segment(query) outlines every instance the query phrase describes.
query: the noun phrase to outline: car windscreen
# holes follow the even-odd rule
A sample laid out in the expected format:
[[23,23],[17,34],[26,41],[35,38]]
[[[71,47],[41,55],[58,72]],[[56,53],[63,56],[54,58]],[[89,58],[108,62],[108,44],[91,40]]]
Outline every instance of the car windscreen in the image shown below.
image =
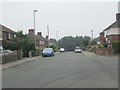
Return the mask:
[[52,49],[48,48],[47,48],[42,51],[52,51]]

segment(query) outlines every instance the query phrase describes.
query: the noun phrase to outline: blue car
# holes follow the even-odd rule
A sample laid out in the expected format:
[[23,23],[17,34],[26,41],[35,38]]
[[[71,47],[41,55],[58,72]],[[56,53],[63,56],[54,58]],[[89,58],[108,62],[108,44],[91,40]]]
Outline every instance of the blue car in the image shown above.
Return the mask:
[[47,57],[54,56],[54,50],[51,48],[45,48],[42,53],[42,57]]

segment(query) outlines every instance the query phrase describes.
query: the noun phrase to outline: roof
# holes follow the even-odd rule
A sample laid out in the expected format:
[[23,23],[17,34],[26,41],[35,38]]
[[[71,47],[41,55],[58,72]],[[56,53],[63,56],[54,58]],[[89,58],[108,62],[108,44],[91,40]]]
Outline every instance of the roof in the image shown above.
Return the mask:
[[119,28],[120,26],[120,19],[117,21],[116,21],[109,26],[105,29],[103,30],[105,31],[111,28]]
[[93,40],[96,42],[98,42],[100,38],[101,37],[98,37]]
[[42,36],[40,36],[36,35],[36,39],[37,38],[44,41],[46,39]]
[[9,28],[5,26],[0,24],[0,26],[2,29],[2,31],[12,33],[16,33],[16,32]]

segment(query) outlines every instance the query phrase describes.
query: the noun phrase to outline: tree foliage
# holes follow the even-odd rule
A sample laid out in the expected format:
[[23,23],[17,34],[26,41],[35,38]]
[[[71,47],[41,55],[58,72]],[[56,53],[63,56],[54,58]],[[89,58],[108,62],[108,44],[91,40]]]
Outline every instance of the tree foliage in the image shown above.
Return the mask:
[[82,48],[84,48],[89,44],[90,38],[89,36],[83,36],[85,37],[79,36],[74,37],[70,36],[66,36],[68,37],[64,37],[58,41],[59,48],[64,47],[62,48],[66,48],[64,49],[68,51],[73,51],[74,50],[76,46],[78,46]]

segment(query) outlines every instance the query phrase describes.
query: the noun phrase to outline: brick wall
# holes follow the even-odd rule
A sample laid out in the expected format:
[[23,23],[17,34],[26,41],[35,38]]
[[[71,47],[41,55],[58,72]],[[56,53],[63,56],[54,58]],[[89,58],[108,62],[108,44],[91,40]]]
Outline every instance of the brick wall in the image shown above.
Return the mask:
[[112,42],[116,41],[120,41],[120,35],[110,35],[109,37],[111,41]]
[[99,55],[114,55],[115,54],[113,49],[109,47],[107,48],[93,48],[92,51],[93,52]]
[[102,45],[105,41],[104,32],[101,32],[100,35],[100,42]]

